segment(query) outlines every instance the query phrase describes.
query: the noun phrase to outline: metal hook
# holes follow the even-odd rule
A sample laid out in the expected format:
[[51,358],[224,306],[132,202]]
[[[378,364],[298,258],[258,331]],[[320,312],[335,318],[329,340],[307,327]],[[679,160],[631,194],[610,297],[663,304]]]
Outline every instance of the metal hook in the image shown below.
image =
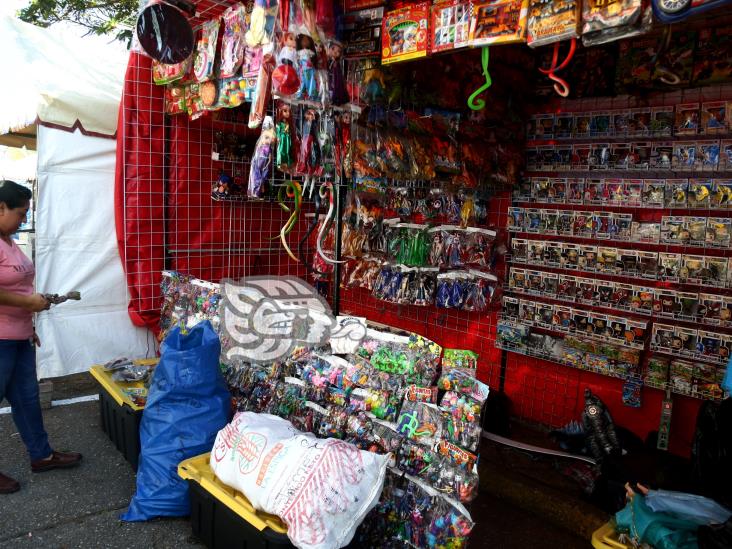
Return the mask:
[[489,46],[484,46],[482,49],[481,56],[483,73],[486,82],[469,96],[467,103],[470,109],[477,111],[485,108],[486,104],[482,98],[478,98],[478,96],[487,90],[492,84],[492,80],[489,71]]

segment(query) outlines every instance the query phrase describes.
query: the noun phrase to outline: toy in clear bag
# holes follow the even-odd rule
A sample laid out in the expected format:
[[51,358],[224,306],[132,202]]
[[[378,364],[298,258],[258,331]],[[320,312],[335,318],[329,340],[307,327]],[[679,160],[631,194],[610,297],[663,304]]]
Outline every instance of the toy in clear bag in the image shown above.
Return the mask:
[[457,420],[478,423],[480,422],[481,404],[468,396],[453,391],[449,391],[444,394],[440,403],[440,408],[448,413]]
[[495,231],[479,228],[471,227],[466,230],[467,243],[465,247],[464,262],[468,266],[488,268],[492,266],[492,253],[495,235]]
[[312,36],[306,33],[302,33],[297,36],[297,70],[300,81],[300,86],[296,93],[297,99],[305,99],[315,101],[319,99],[318,95],[316,71],[317,59],[316,45]]
[[437,268],[426,268],[419,269],[416,275],[416,281],[410,303],[417,306],[428,306],[434,303],[436,288],[436,282]]
[[396,460],[397,468],[408,474],[418,476],[426,475],[438,466],[439,458],[429,445],[405,438],[400,447]]
[[430,484],[437,490],[446,496],[457,500],[462,503],[466,503],[471,501],[477,497],[479,484],[477,473],[471,470],[457,467],[448,459],[442,458],[437,469],[429,479]]
[[471,270],[468,274],[470,278],[466,280],[467,292],[462,308],[462,310],[468,311],[481,312],[487,311],[493,301],[497,280],[495,276],[489,274]]
[[449,273],[441,273],[437,275],[437,286],[435,294],[435,303],[437,307],[444,308],[452,308],[461,309],[467,296],[468,286],[466,277],[460,273],[451,272]]
[[263,198],[267,190],[267,182],[270,180],[272,172],[274,151],[273,150],[276,146],[276,136],[273,122],[271,117],[266,116],[262,125],[262,132],[256,144],[251,163],[247,191],[247,195],[251,198]]
[[445,368],[437,382],[437,387],[442,390],[455,392],[469,396],[478,402],[483,403],[487,399],[490,390],[488,386],[463,370],[459,368]]
[[336,40],[332,39],[327,43],[328,73],[328,80],[330,95],[330,104],[338,106],[348,103],[349,99],[348,93],[343,72],[343,45]]
[[244,38],[246,28],[247,30],[246,17],[246,11],[244,5],[239,3],[232,6],[225,11],[223,15],[224,28],[221,49],[221,55],[220,76],[226,78],[234,76],[240,68],[244,60],[244,55],[246,44]]
[[352,119],[352,113],[345,111],[335,115],[335,139],[334,148],[336,163],[336,174],[344,173],[346,177],[350,176],[353,168],[352,157],[351,127]]
[[281,172],[289,173],[293,170],[295,162],[297,146],[296,141],[296,136],[291,106],[283,101],[278,101],[277,106],[277,113],[275,131],[277,147],[276,150],[276,166]]
[[430,517],[426,537],[427,547],[438,549],[460,549],[467,546],[470,534],[475,525],[466,509],[457,502],[453,502],[441,497],[434,500],[430,508]]
[[183,80],[184,78],[189,72],[191,68],[193,56],[191,56],[179,63],[173,65],[161,63],[157,61],[153,61],[152,65],[153,81],[156,85],[164,85]]
[[390,422],[395,420],[399,408],[400,398],[388,391],[383,391],[372,389],[368,389],[366,399],[366,407],[376,418]]
[[320,175],[322,169],[321,164],[321,154],[320,145],[317,136],[319,121],[318,112],[314,109],[307,109],[304,114],[300,136],[300,145],[297,162],[296,170],[298,174],[307,176]]
[[284,32],[282,36],[280,49],[277,55],[277,65],[272,74],[272,86],[273,92],[281,96],[290,96],[295,94],[299,90],[301,82],[296,69],[297,64],[296,35],[292,32]]
[[326,414],[321,417],[317,432],[320,437],[343,439],[345,434],[346,426],[349,418],[348,414],[344,408],[337,406],[328,406]]
[[350,415],[347,421],[345,429],[345,436],[344,440],[355,445],[362,450],[367,450],[373,446],[372,421],[363,411]]
[[274,32],[279,6],[278,0],[255,0],[253,9],[251,14],[249,27],[244,36],[248,46],[253,48],[270,44]]
[[276,415],[285,419],[289,419],[305,402],[303,394],[304,383],[300,380],[295,378],[285,378],[285,380],[277,384],[266,410],[270,414]]
[[320,419],[324,416],[326,411],[324,409],[313,402],[307,401],[302,405],[300,406],[290,415],[289,419],[295,428],[303,432],[313,433],[315,434],[318,430]]
[[402,406],[397,423],[397,429],[399,433],[410,439],[425,443],[431,443],[441,437],[443,430],[442,414],[437,406],[422,402],[412,402],[406,401]]
[[446,440],[467,450],[473,452],[477,451],[479,447],[482,433],[482,429],[480,424],[461,420],[456,418],[450,412],[443,412],[444,430],[443,436]]
[[447,226],[443,226],[442,234],[444,245],[442,258],[440,264],[442,266],[454,268],[463,266],[468,251],[467,233],[457,227]]
[[381,454],[392,453],[396,456],[399,451],[401,446],[404,441],[404,437],[397,432],[396,427],[393,423],[387,423],[378,419],[373,421],[372,428],[374,446],[368,450]]

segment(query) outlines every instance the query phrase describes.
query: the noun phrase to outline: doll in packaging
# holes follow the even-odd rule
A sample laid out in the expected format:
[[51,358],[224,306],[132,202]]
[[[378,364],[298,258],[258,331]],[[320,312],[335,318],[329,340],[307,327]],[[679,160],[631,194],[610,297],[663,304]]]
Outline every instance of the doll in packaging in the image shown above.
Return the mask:
[[272,173],[273,157],[273,150],[276,144],[276,136],[273,122],[271,117],[266,116],[262,125],[262,132],[257,142],[251,164],[247,194],[251,198],[263,198],[266,191],[266,183],[270,178]]

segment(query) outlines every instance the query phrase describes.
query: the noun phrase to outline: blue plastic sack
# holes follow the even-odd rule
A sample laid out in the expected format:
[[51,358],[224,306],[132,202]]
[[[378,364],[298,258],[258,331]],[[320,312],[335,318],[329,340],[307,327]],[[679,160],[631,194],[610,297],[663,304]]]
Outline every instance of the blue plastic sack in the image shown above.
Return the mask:
[[687,493],[663,490],[650,490],[645,498],[646,504],[655,512],[663,512],[671,514],[681,519],[691,521],[699,525],[716,524],[724,524],[732,514],[729,510],[710,499],[702,496]]
[[228,421],[230,406],[230,395],[219,368],[220,342],[210,323],[206,321],[198,324],[185,335],[176,326],[161,345],[161,359],[153,375],[147,402],[140,425],[140,440],[141,448],[137,479],[137,488],[127,511],[121,518],[126,521],[142,521],[161,516],[188,516],[190,512],[187,483],[178,476],[177,467],[181,461],[210,451],[218,432]]

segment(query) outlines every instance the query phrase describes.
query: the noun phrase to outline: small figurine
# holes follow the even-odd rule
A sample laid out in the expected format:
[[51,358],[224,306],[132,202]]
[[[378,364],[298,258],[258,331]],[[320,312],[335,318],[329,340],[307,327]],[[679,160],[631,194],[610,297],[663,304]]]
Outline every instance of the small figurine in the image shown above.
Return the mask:
[[600,460],[607,456],[614,454],[620,451],[620,446],[615,432],[614,424],[610,415],[604,404],[598,397],[593,395],[590,389],[586,388],[584,392],[585,398],[585,406],[582,415],[582,423],[587,436],[588,447],[592,456],[596,459]]

